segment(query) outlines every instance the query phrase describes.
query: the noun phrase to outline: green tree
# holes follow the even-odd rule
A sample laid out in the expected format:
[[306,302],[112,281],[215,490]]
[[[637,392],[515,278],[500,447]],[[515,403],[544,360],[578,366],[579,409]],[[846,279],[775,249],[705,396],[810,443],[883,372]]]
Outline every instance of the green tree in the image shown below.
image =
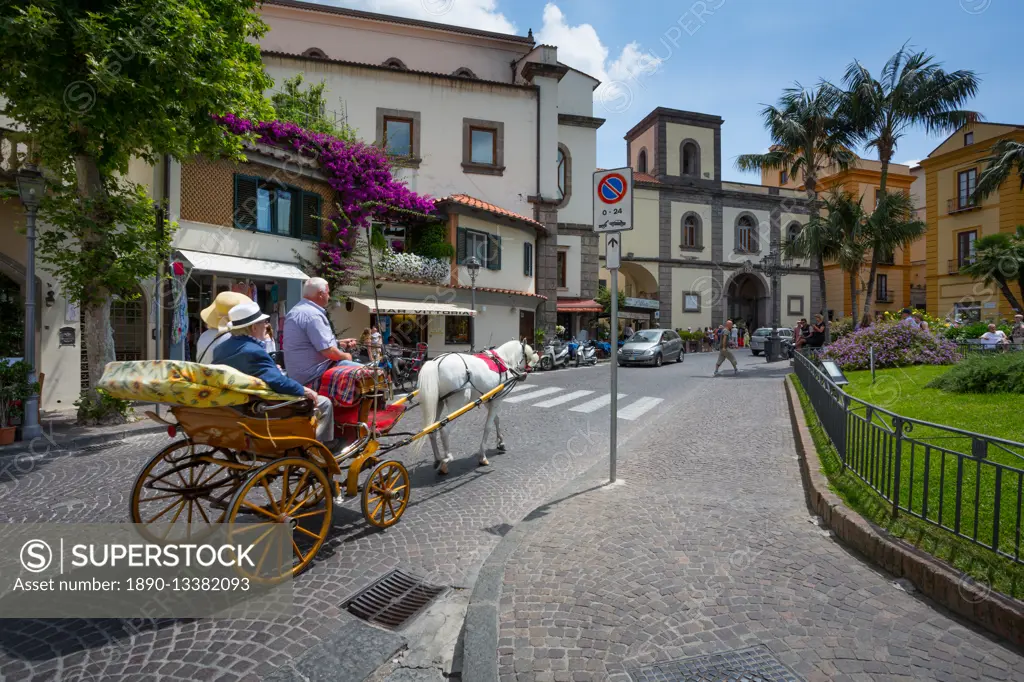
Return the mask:
[[[853,139],[843,120],[836,114],[841,98],[840,93],[824,83],[812,90],[804,89],[798,82],[795,87],[785,89],[776,106],[767,106],[761,111],[765,126],[769,132],[773,144],[765,154],[746,154],[738,157],[736,165],[742,171],[785,170],[791,178],[802,178],[810,209],[810,219],[815,220],[819,214],[818,182],[824,169],[836,167],[844,169],[856,158],[850,150]],[[821,312],[826,322],[826,343],[829,339],[824,255],[814,249],[819,245],[815,239],[805,238],[806,256],[812,260],[812,267],[817,271],[821,298]]]
[[974,244],[975,251],[972,263],[961,266],[959,272],[970,277],[983,280],[986,287],[995,282],[1006,299],[1014,310],[1021,310],[1020,304],[1008,284],[1016,279],[1024,296],[1024,226],[1019,226],[1017,233],[1014,237],[1004,233],[990,234],[977,239]]
[[1012,173],[1016,172],[1020,178],[1020,185],[1019,190],[1024,190],[1024,143],[1009,139],[1002,139],[991,148],[991,155],[982,160],[988,163],[978,180],[975,193],[976,199],[983,199],[999,188],[1005,180],[1009,178]]
[[[979,78],[971,71],[963,70],[947,72],[924,52],[911,52],[905,44],[884,64],[878,80],[858,60],[848,65],[843,81],[847,89],[842,95],[841,113],[860,141],[877,152],[880,163],[879,205],[883,204],[887,193],[888,170],[900,139],[913,127],[922,126],[930,133],[951,132],[963,125],[980,120],[979,113],[960,108],[977,93]],[[865,293],[864,314],[870,314],[878,264],[891,250],[875,249],[872,253],[869,277]],[[900,218],[901,211],[893,204],[893,218]],[[882,226],[875,233],[884,232],[886,227]]]
[[[152,164],[164,155],[185,159],[197,154],[238,153],[241,141],[226,135],[210,115],[230,113],[265,120],[271,111],[262,93],[269,87],[256,41],[267,29],[257,13],[258,0],[19,0],[0,3],[0,94],[7,100],[2,112],[29,130],[49,175],[52,193],[40,217],[54,228],[43,232],[39,245],[42,264],[53,272],[67,297],[80,304],[87,348],[90,386],[95,387],[107,362],[115,359],[109,309],[113,295],[128,295],[139,280],[155,276],[169,252],[169,233],[157,233],[156,212],[144,187],[127,180],[129,162],[136,157]],[[102,403],[94,387],[83,396],[79,413]]]
[[[611,290],[606,287],[599,287],[599,288],[595,297],[595,302],[601,305],[605,313],[609,313],[611,304]],[[625,305],[625,301],[626,297],[624,291],[620,290],[617,293],[617,301],[618,309],[621,310]]]
[[305,89],[301,88],[305,77],[300,73],[282,83],[280,91],[273,94],[271,100],[275,113],[275,117],[279,120],[295,123],[310,131],[329,135],[348,141],[355,141],[356,137],[353,130],[343,121],[339,120],[334,113],[327,110],[325,97],[326,83],[311,84]]

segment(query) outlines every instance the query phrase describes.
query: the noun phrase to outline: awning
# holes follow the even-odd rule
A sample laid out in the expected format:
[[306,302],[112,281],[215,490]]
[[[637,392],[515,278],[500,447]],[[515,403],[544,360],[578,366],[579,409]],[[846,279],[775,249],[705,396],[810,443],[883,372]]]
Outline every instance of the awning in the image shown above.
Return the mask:
[[459,307],[453,304],[412,300],[390,299],[378,298],[375,306],[374,298],[351,297],[352,301],[369,309],[370,313],[385,314],[407,314],[453,316],[474,316],[475,312],[471,309]]
[[557,303],[557,311],[565,313],[598,313],[603,312],[603,307],[592,299],[587,300],[579,299],[560,299]]
[[235,275],[241,277],[252,277],[270,279],[285,279],[306,280],[310,277],[296,266],[287,263],[208,253],[179,249],[178,253],[197,271]]

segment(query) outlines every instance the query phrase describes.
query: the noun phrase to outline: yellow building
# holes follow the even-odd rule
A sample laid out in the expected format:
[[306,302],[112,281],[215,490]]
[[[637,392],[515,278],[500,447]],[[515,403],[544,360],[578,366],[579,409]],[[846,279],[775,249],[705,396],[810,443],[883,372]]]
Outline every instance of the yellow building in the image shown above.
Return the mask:
[[1018,177],[1013,173],[996,192],[977,204],[972,197],[975,185],[985,166],[984,157],[988,156],[993,145],[1002,138],[1024,141],[1024,125],[982,123],[957,130],[920,163],[926,172],[927,240],[927,288],[928,310],[939,316],[954,314],[970,319],[1012,318],[1011,306],[997,290],[958,273],[961,266],[973,260],[975,239],[1000,232],[1011,233],[1024,222],[1024,194],[1020,190]]
[[[924,251],[924,238],[906,249],[897,249],[890,261],[878,263],[871,310],[874,315],[884,311],[896,311],[912,304],[912,271],[915,252],[920,256]],[[824,170],[818,184],[819,195],[823,196],[831,190],[846,191],[861,199],[864,210],[871,212],[875,205],[881,178],[881,165],[879,161],[859,158],[846,171],[833,166]],[[828,308],[836,319],[846,317],[859,317],[863,314],[864,296],[870,272],[871,254],[869,253],[858,275],[858,310],[851,312],[851,285],[848,273],[844,273],[836,263],[825,263]],[[890,163],[887,180],[887,192],[901,191],[909,193],[916,178],[908,165]],[[762,185],[804,190],[803,178],[789,178],[787,171],[763,170]]]

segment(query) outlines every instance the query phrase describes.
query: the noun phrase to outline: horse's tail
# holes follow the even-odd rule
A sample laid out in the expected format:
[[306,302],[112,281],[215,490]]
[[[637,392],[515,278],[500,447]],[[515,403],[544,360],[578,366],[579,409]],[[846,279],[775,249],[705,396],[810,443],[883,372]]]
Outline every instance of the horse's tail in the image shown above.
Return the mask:
[[[436,359],[424,363],[419,371],[418,384],[419,393],[418,398],[420,403],[422,419],[421,428],[425,428],[436,420],[439,394],[439,364]],[[419,454],[426,438],[420,438],[414,443],[413,452]]]

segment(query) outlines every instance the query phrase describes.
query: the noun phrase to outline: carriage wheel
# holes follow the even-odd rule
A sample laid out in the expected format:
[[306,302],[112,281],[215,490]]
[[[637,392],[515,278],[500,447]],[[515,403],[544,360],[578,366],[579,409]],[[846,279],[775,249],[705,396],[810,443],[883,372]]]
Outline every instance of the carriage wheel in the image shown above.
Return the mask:
[[[252,578],[264,582],[275,582],[290,574],[295,576],[308,566],[323,544],[331,524],[333,505],[328,476],[315,463],[300,457],[284,457],[259,467],[236,492],[228,510],[228,522],[232,524],[232,542],[254,546],[250,553],[256,566],[241,569]],[[270,535],[274,524],[288,524],[291,531],[282,543],[278,534]],[[324,505],[310,510],[307,505],[314,499],[324,499]]]
[[371,472],[362,490],[362,508],[364,517],[371,525],[381,528],[387,528],[397,523],[407,507],[410,490],[410,480],[406,468],[396,460],[379,463]]
[[130,516],[132,522],[139,525],[139,532],[148,540],[154,542],[173,542],[186,539],[194,540],[208,536],[225,517],[228,502],[242,480],[240,473],[210,460],[233,461],[232,455],[227,451],[207,445],[195,444],[185,438],[170,444],[151,459],[136,478],[131,495]]

